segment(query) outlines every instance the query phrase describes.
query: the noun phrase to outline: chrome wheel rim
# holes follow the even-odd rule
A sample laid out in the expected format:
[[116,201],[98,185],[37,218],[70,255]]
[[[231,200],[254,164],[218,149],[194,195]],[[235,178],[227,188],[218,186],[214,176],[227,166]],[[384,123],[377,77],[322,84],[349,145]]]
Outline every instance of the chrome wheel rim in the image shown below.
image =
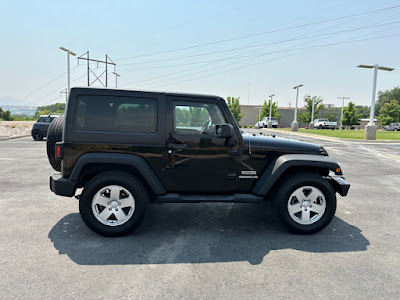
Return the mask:
[[135,200],[131,193],[125,188],[121,186],[115,185],[110,185],[100,189],[95,195],[94,195],[91,206],[93,214],[96,218],[99,221],[103,224],[109,226],[119,226],[125,223],[131,219],[134,213],[135,209]]
[[304,186],[295,190],[290,196],[288,200],[287,208],[290,216],[296,223],[303,225],[309,225],[313,224],[319,220],[323,215],[325,211],[326,207],[326,200],[323,193],[317,188],[312,186]]

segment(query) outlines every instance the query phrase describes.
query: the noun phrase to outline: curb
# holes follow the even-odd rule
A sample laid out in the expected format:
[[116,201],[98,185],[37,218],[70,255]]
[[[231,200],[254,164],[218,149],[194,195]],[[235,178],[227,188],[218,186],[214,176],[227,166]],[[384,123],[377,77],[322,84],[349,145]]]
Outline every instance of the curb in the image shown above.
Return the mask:
[[353,139],[339,138],[335,137],[331,137],[320,135],[309,133],[304,133],[288,131],[284,130],[284,131],[277,130],[265,128],[260,129],[263,130],[276,133],[277,134],[281,133],[286,134],[297,136],[308,137],[322,140],[340,142],[364,143],[369,144],[378,144],[382,143],[395,144],[400,144],[400,140],[373,140]]
[[29,134],[25,135],[18,136],[6,137],[0,137],[0,142],[3,141],[11,140],[16,139],[27,137],[32,136]]

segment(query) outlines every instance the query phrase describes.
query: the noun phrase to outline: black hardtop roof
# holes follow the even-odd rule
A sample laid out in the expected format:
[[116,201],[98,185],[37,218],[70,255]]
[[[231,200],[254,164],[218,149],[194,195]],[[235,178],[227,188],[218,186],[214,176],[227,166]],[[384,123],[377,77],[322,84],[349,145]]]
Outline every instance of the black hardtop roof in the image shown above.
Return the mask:
[[102,88],[100,88],[78,87],[73,87],[75,88],[71,88],[71,94],[74,93],[88,93],[89,90],[91,94],[94,93],[104,94],[113,91],[121,93],[126,93],[135,92],[144,93],[155,94],[153,93],[160,94],[164,94],[170,96],[176,96],[197,97],[206,98],[210,99],[219,100],[223,100],[220,96],[214,95],[201,94],[191,93],[166,92],[155,91],[137,90],[120,89]]

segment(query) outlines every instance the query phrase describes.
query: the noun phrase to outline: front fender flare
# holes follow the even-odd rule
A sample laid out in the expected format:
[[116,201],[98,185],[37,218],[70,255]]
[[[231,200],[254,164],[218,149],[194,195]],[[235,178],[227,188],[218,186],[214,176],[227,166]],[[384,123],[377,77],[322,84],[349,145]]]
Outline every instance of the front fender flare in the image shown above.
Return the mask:
[[[256,185],[253,187],[252,192],[257,195],[265,196],[277,182],[281,176],[285,174],[288,169],[294,167],[307,167],[328,169],[335,172],[339,166],[337,162],[332,158],[328,156],[317,155],[307,154],[287,154],[281,156],[276,159],[271,164],[259,179]],[[341,172],[335,174],[337,175],[341,175]]]

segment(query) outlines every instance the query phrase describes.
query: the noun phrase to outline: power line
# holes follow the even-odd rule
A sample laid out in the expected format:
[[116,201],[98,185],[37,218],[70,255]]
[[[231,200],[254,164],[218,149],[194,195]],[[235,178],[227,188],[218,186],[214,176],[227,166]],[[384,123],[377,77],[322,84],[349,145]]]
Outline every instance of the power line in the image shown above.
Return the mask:
[[[212,74],[208,75],[201,76],[175,82],[168,84],[169,86],[173,84],[178,84],[184,82],[205,78],[217,75],[228,72],[234,71],[252,66],[257,65],[287,57],[311,51],[317,48],[321,48],[342,44],[346,44],[363,41],[378,39],[386,38],[389,37],[400,36],[400,34],[392,34],[394,35],[389,35],[377,37],[368,38],[364,39],[354,40],[339,42],[316,46],[302,48],[300,49],[295,49],[298,50],[305,50],[299,52],[278,57],[263,61],[250,64],[232,69],[226,70]],[[221,66],[221,67],[214,68],[206,71],[212,71],[219,68],[224,67],[225,66]],[[188,74],[190,75],[181,76],[180,78],[185,77],[189,76],[194,74]],[[179,79],[179,78],[175,78],[175,79]],[[133,84],[128,84],[131,85]]]
[[[201,56],[205,56],[217,53],[224,53],[244,49],[252,48],[262,46],[267,46],[274,45],[301,40],[324,36],[334,35],[344,33],[352,32],[369,28],[374,27],[378,27],[396,24],[400,23],[400,21],[395,21],[397,22],[393,22],[376,25],[371,25],[350,29],[334,32],[325,33],[311,36],[306,36],[274,42],[249,46],[240,47],[232,49],[213,52],[193,55],[188,56],[184,57],[167,59],[163,60],[158,61],[166,61]],[[203,61],[187,63],[179,64],[175,64],[160,66],[156,66],[140,68],[122,69],[124,72],[131,71],[143,70],[161,68],[177,67],[181,66],[199,64],[207,62],[218,62],[222,59],[215,59],[213,60]],[[140,63],[135,63],[137,64],[152,63],[150,62],[142,62]],[[230,58],[225,58],[221,60],[232,59]],[[242,57],[247,57],[245,56],[239,56]]]
[[[244,56],[239,54],[237,55],[226,58],[216,60],[217,63],[231,59],[238,58],[249,57],[249,58],[235,62],[229,64],[229,66],[233,64],[236,64],[250,60],[254,58],[271,54],[274,54],[282,52],[292,51],[299,50],[297,47],[305,44],[309,44],[310,43],[306,42],[284,49],[282,49],[265,53],[257,54],[256,56],[252,55]],[[165,75],[158,76],[151,79],[142,80],[138,82],[134,84],[139,84],[144,82],[153,81],[162,78],[177,74],[174,71],[173,73],[169,73]],[[205,70],[201,71],[197,71],[194,73],[167,79],[163,81],[169,81],[178,78],[180,78],[204,72],[211,71],[209,70]],[[179,72],[181,74],[194,69],[190,68]],[[212,63],[206,63],[196,68],[200,68],[208,65]],[[326,36],[325,38],[321,38],[311,42],[315,43],[320,40],[326,39]],[[216,69],[221,68],[228,65],[224,65],[224,66],[217,67],[210,69],[212,70]],[[257,50],[253,50],[245,53],[243,54],[250,53],[255,51]],[[334,33],[337,34],[341,34],[339,33]],[[303,49],[305,48],[301,48],[299,49]],[[126,84],[129,85],[131,84]]]
[[264,32],[246,35],[242,36],[213,42],[206,43],[185,47],[162,51],[145,54],[127,57],[122,57],[117,60],[124,60],[143,57],[175,52],[190,49],[208,46],[242,39],[245,39],[257,36],[264,35],[277,32],[284,31],[292,29],[305,27],[318,24],[334,21],[367,14],[394,9],[400,7],[400,5],[395,5],[397,6],[393,6],[375,10],[368,11],[360,13],[339,17],[313,22],[303,24],[294,26],[291,26],[279,29],[266,31]]

